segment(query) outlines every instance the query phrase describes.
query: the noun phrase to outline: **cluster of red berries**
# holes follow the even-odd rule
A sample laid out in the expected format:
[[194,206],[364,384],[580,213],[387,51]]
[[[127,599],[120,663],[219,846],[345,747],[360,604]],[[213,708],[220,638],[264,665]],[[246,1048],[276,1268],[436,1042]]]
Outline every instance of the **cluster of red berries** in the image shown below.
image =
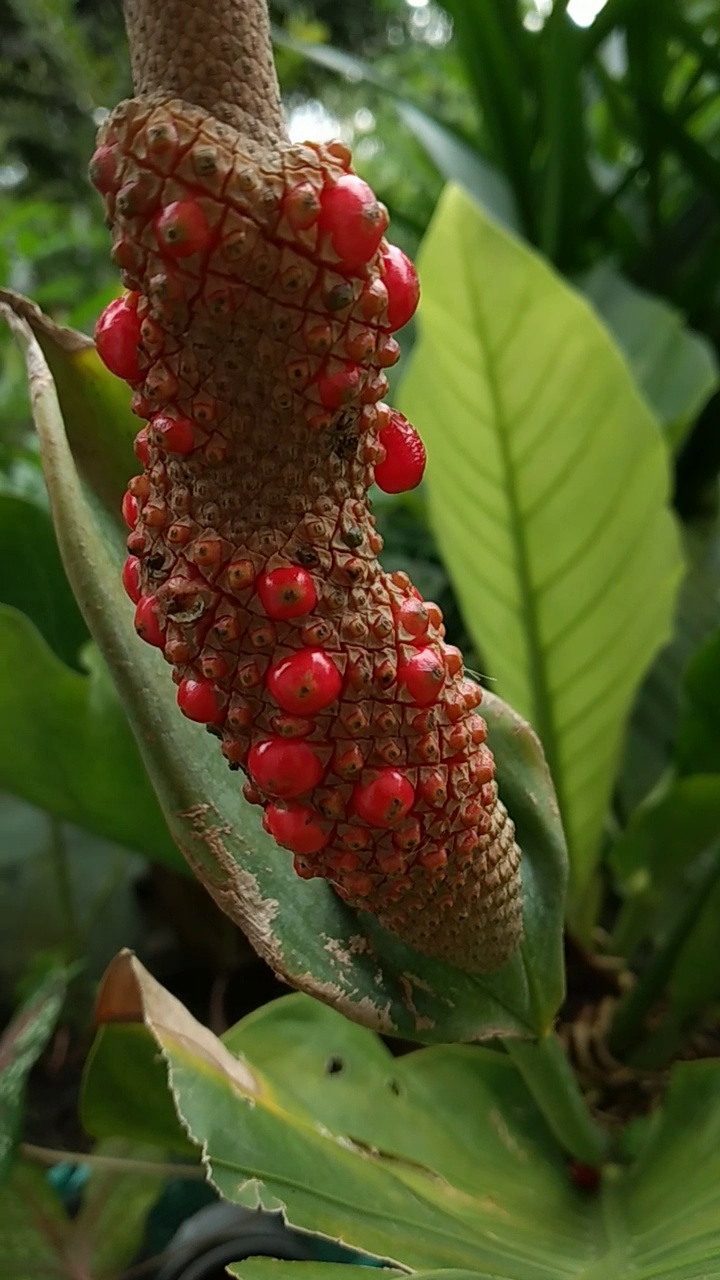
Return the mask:
[[[384,574],[377,558],[382,545],[365,497],[373,481],[390,494],[412,489],[422,480],[426,453],[412,425],[383,402],[389,369],[401,352],[393,334],[410,320],[418,303],[418,278],[406,254],[384,240],[389,216],[366,183],[351,172],[349,153],[342,145],[281,147],[270,156],[218,129],[202,111],[127,103],[110,120],[92,166],[93,179],[105,198],[126,293],[105,310],[96,329],[97,348],[108,369],[131,384],[133,409],[145,422],[134,443],[143,472],[131,480],[122,507],[129,531],[122,583],[135,606],[136,632],[172,665],[179,709],[217,735],[230,768],[245,770],[245,797],[263,807],[265,829],[292,854],[298,875],[326,877],[342,897],[369,910],[421,948],[477,968],[493,967],[513,949],[519,936],[517,854],[510,822],[498,801],[478,686],[464,676],[461,653],[445,642],[441,610],[420,598],[404,573]],[[453,930],[473,914],[473,939],[456,946]],[[452,928],[439,928],[452,908]]]

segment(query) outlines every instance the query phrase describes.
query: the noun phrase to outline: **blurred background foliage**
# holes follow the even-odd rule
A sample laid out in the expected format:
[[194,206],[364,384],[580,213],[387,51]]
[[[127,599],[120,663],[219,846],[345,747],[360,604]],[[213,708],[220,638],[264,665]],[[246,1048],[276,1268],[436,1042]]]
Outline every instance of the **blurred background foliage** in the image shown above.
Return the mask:
[[[584,291],[617,338],[674,451],[674,502],[684,524],[689,564],[675,638],[648,675],[633,715],[610,827],[620,832],[669,767],[686,663],[719,625],[720,558],[717,526],[720,459],[720,398],[716,390],[720,331],[718,236],[720,218],[720,9],[715,0],[526,0],[376,0],[271,0],[278,67],[292,139],[341,137],[354,148],[356,165],[390,208],[394,239],[414,255],[447,180],[456,181]],[[85,175],[97,125],[131,86],[120,0],[0,0],[0,282],[35,299],[56,321],[87,331],[118,288],[99,202]],[[20,768],[8,733],[1,742],[0,785],[11,792],[0,811],[5,855],[0,864],[0,910],[11,900],[33,942],[32,953],[85,953],[109,895],[119,892],[118,925],[100,930],[94,972],[128,935],[125,894],[138,865],[119,854],[102,858],[108,875],[92,885],[82,870],[94,837],[107,837],[79,802],[74,815],[43,799],[52,790]],[[0,334],[0,526],[7,553],[0,579],[3,603],[26,614],[70,673],[88,671],[87,634],[61,570],[48,513],[20,356],[4,330]],[[388,568],[406,567],[423,593],[443,606],[451,640],[466,647],[471,668],[485,669],[467,634],[431,529],[423,489],[399,498],[376,497]],[[194,942],[214,968],[227,966],[236,944],[212,922]],[[167,865],[153,873],[173,899],[172,927],[186,946],[190,919],[184,889],[169,888]],[[59,910],[48,914],[25,865],[36,858]],[[30,960],[27,948],[0,958],[8,976],[19,980]],[[158,841],[157,862],[167,864],[168,852]],[[412,328],[401,337],[407,350],[413,342]],[[75,815],[85,835],[66,825]]]

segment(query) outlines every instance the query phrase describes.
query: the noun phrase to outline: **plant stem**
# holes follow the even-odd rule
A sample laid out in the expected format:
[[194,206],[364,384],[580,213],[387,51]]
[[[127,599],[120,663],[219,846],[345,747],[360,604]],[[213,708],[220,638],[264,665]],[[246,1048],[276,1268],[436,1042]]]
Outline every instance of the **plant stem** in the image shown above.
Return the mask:
[[29,1143],[21,1143],[20,1152],[26,1159],[51,1167],[61,1163],[84,1164],[93,1169],[113,1171],[120,1173],[135,1173],[168,1177],[180,1177],[204,1181],[207,1177],[204,1168],[200,1166],[169,1162],[146,1161],[138,1159],[100,1155],[42,1147]]
[[50,862],[56,885],[59,905],[62,914],[68,959],[73,960],[82,954],[82,945],[76,912],[69,866],[62,824],[56,817],[48,815],[49,835],[48,847]]
[[594,1121],[581,1091],[575,1074],[556,1035],[551,1032],[540,1041],[528,1041],[509,1038],[503,1041],[504,1047],[520,1072],[532,1096],[554,1136],[566,1152],[574,1158],[590,1165],[597,1166],[606,1161],[610,1153],[610,1136]]
[[661,995],[670,977],[679,952],[696,920],[709,892],[720,872],[720,847],[706,863],[686,897],[674,921],[660,941],[649,963],[637,983],[618,1005],[609,1035],[609,1048],[614,1057],[625,1059],[643,1035],[645,1018],[650,1008]]
[[135,90],[138,95],[160,95],[166,98],[179,98],[200,107],[247,136],[264,143],[282,136],[284,131],[278,84],[273,60],[266,0],[146,0],[123,0]]

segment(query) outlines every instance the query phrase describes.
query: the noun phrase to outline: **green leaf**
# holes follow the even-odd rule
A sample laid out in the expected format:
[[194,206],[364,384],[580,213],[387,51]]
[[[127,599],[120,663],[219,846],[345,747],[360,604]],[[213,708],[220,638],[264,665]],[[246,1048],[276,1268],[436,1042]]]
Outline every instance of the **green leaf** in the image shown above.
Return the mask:
[[[153,1046],[180,1120],[208,1163],[213,1181],[227,1201],[284,1211],[291,1225],[355,1247],[396,1267],[487,1280],[547,1280],[558,1276],[583,1280],[708,1280],[720,1267],[720,1065],[710,1061],[683,1065],[675,1071],[663,1105],[638,1141],[638,1157],[630,1167],[607,1166],[596,1197],[575,1191],[562,1158],[515,1067],[504,1054],[468,1046],[433,1046],[396,1059],[365,1030],[350,1025],[337,1014],[302,997],[288,997],[253,1014],[218,1042],[138,965],[126,955],[110,969],[100,994],[98,1013],[106,1037],[89,1070],[98,1096],[115,1053],[114,1032],[127,1031],[128,1019]],[[340,1280],[327,1264],[251,1261],[233,1269],[247,1280]],[[124,1103],[107,1087],[104,1129],[123,1131]]]
[[[478,1039],[499,1034],[530,1035],[547,1030],[562,996],[561,928],[565,870],[564,842],[552,788],[540,745],[527,724],[491,694],[484,703],[502,793],[514,819],[523,853],[524,941],[518,954],[499,973],[481,979],[420,956],[380,928],[372,916],[354,914],[323,882],[299,882],[287,857],[263,831],[257,808],[244,802],[238,782],[203,729],[178,715],[173,688],[160,653],[137,643],[131,611],[118,577],[124,554],[122,535],[82,487],[66,440],[55,391],[29,330],[21,327],[20,338],[27,352],[38,426],[60,548],[75,594],[120,692],[175,843],[220,905],[242,928],[263,957],[292,984],[317,995],[378,1030],[424,1040]],[[94,430],[93,416],[75,400],[75,433]]]
[[615,346],[586,304],[533,252],[496,226],[458,189],[445,192],[422,249],[419,263],[423,289],[419,337],[402,390],[402,405],[426,439],[431,517],[469,629],[502,695],[530,719],[543,741],[568,835],[575,893],[587,885],[599,855],[599,840],[617,766],[626,718],[640,678],[669,632],[681,564],[676,527],[668,506],[669,469],[662,438]]
[[51,650],[27,618],[15,610],[0,606],[0,656],[5,670],[14,674],[0,684],[0,787],[58,817],[139,852],[178,870],[185,868],[151,788],[124,711],[101,657],[93,644],[82,653],[84,675],[68,668]]
[[665,301],[634,286],[607,264],[601,264],[579,281],[580,286],[612,333],[629,364],[639,388],[666,432],[669,446],[676,452],[683,443],[695,419],[720,382],[720,373],[714,349],[704,336],[689,329],[680,313]]
[[581,74],[582,36],[567,14],[567,0],[556,0],[540,34],[540,84],[543,121],[543,138],[546,154],[539,241],[543,252],[562,269],[572,265],[585,248],[580,241],[586,201],[590,188],[587,159],[586,117]]
[[17,1280],[72,1280],[72,1276],[63,1265],[63,1255],[68,1247],[72,1226],[59,1197],[52,1188],[43,1171],[24,1162],[15,1165],[8,1180],[0,1184],[0,1255],[6,1275]]
[[76,667],[78,651],[89,635],[66,579],[49,514],[35,503],[9,494],[0,494],[0,546],[5,549],[0,561],[0,601],[25,613],[34,623],[54,652],[68,665]]
[[697,775],[670,781],[635,811],[626,830],[610,851],[609,862],[618,881],[625,900],[614,931],[613,940],[615,953],[631,956],[644,938],[653,936],[659,912],[682,894],[683,882],[690,865],[720,836],[720,776]]
[[684,684],[685,705],[678,729],[676,749],[676,759],[680,773],[709,772],[720,774],[720,630],[704,643],[689,665]]
[[22,1121],[27,1077],[48,1043],[60,1015],[67,987],[68,973],[67,968],[58,966],[46,974],[34,991],[29,995],[0,1038],[0,1180],[7,1171]]

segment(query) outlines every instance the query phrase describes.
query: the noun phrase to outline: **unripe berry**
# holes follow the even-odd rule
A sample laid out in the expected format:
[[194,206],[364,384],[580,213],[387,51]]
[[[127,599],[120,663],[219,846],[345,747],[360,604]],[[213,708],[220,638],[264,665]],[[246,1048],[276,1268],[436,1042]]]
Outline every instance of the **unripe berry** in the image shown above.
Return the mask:
[[143,466],[147,468],[150,463],[150,451],[147,427],[143,427],[137,434],[134,441],[134,451],[136,456]]
[[356,397],[360,384],[360,368],[349,362],[343,369],[337,372],[319,377],[317,381],[318,390],[323,407],[332,410],[340,408],[344,405],[349,403]]
[[358,783],[353,792],[353,806],[359,817],[370,825],[383,828],[390,828],[407,815],[416,799],[413,786],[400,770],[392,768],[381,769],[369,782]]
[[378,439],[385,451],[385,459],[375,466],[375,482],[384,492],[391,493],[405,492],[416,487],[422,479],[426,463],[426,452],[423,444],[414,427],[400,414],[396,412],[392,414],[390,424],[379,432]]
[[124,563],[122,573],[122,582],[125,590],[128,596],[133,603],[137,604],[141,595],[141,588],[139,575],[140,567],[140,562],[138,558],[134,556],[129,556]]
[[285,620],[300,616],[311,611],[317,603],[317,593],[311,575],[300,566],[277,568],[262,575],[257,581],[257,591],[267,616],[276,620]]
[[425,706],[436,700],[444,682],[446,674],[445,666],[440,656],[435,648],[428,646],[420,649],[409,658],[398,665],[398,682],[405,687],[416,705]]
[[196,200],[175,201],[160,211],[152,222],[160,247],[173,257],[182,258],[208,249],[212,234],[202,207]]
[[329,235],[332,247],[347,269],[357,271],[366,265],[376,252],[389,221],[387,211],[378,201],[374,193],[367,183],[354,174],[345,174],[332,186],[325,189],[320,197],[321,211],[318,223],[321,231]]
[[225,717],[225,708],[219,704],[213,682],[205,678],[185,677],[179,684],[177,694],[177,704],[186,717],[198,723],[211,724],[217,724],[223,721]]
[[329,842],[329,835],[323,829],[311,810],[298,804],[290,804],[283,808],[270,803],[265,811],[263,825],[281,846],[297,854],[304,855],[311,855],[320,851]]
[[138,350],[140,339],[140,323],[136,306],[136,295],[125,295],[112,301],[104,310],[98,320],[95,329],[95,342],[98,354],[105,365],[114,375],[131,383],[139,380],[142,375],[139,365]]
[[134,623],[138,635],[147,643],[163,649],[165,642],[165,636],[160,626],[157,613],[157,602],[154,596],[141,596],[136,607]]
[[339,695],[342,685],[341,675],[332,659],[322,649],[306,649],[281,660],[270,669],[267,676],[267,686],[270,693],[282,710],[301,716],[313,715],[331,705]]
[[388,291],[387,314],[387,328],[394,333],[408,323],[414,314],[418,304],[420,293],[419,281],[414,266],[408,257],[398,246],[391,245],[381,254],[381,265],[384,282]]
[[89,175],[93,184],[101,195],[106,196],[117,188],[117,182],[115,160],[115,148],[110,145],[101,145],[96,150],[91,159],[89,167]]
[[310,745],[302,741],[275,738],[257,744],[251,748],[248,758],[248,769],[253,780],[261,789],[272,795],[285,798],[294,798],[313,788],[320,782],[324,771],[321,761]]

